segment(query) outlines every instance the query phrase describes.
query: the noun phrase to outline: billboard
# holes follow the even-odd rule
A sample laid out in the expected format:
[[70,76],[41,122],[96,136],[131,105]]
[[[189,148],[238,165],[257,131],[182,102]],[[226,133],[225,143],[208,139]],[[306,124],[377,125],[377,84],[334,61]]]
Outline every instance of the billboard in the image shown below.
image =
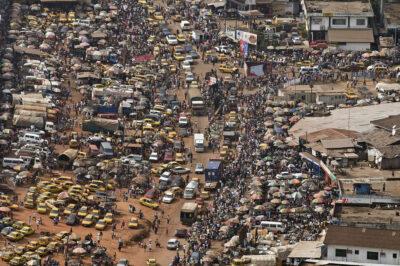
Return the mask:
[[263,76],[268,73],[272,73],[272,66],[270,62],[251,62],[247,61],[249,62],[245,62],[244,68],[246,76],[249,77],[258,77]]
[[248,43],[249,44],[253,45],[257,45],[257,35],[252,33],[238,30],[236,32],[236,36],[238,40],[242,40]]

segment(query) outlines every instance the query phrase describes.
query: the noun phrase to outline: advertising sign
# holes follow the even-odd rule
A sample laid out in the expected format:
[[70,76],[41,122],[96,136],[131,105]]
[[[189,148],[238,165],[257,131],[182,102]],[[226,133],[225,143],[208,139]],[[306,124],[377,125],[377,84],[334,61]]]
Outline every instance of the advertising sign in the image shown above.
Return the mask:
[[252,33],[238,30],[237,33],[237,38],[238,40],[242,40],[248,43],[249,44],[253,45],[257,45],[257,35]]

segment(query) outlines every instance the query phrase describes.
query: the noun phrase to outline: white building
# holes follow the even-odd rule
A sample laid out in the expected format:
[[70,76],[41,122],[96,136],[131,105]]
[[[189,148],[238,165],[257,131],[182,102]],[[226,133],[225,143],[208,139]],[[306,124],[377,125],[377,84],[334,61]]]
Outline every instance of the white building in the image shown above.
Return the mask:
[[330,261],[345,262],[362,263],[386,265],[400,265],[400,231],[383,229],[377,229],[357,227],[337,226],[329,226],[327,232],[324,243],[327,247],[327,252],[326,259]]
[[367,50],[374,41],[373,31],[371,25],[374,14],[371,5],[368,1],[322,1],[302,0],[302,7],[304,12],[306,23],[306,27],[309,34],[309,41],[315,41],[322,40],[338,46],[338,48],[346,50]]

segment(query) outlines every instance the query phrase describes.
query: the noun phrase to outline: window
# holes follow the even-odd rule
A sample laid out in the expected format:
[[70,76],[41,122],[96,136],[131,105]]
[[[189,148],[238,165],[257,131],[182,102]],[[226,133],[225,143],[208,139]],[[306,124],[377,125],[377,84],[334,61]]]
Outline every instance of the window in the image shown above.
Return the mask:
[[393,259],[397,259],[397,253],[393,253]]
[[380,252],[380,256],[383,257],[387,256],[386,255],[385,252]]
[[339,19],[335,18],[337,19],[332,19],[332,25],[345,25],[347,24],[347,20],[343,18],[343,19],[341,18]]
[[366,24],[366,20],[364,19],[356,19],[356,25],[359,26],[365,26]]
[[313,17],[312,19],[312,23],[315,24],[321,24],[322,22],[322,18],[317,17]]
[[372,260],[378,260],[378,252],[373,252],[367,251],[367,259]]
[[359,255],[359,250],[355,250],[354,254],[355,252],[355,255]]
[[336,249],[335,252],[335,256],[338,257],[346,257],[347,251],[346,249]]

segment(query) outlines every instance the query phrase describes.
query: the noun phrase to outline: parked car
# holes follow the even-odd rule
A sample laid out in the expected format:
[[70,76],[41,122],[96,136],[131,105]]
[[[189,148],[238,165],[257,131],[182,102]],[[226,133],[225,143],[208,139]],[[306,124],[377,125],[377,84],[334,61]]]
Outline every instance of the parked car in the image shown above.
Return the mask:
[[195,174],[203,174],[204,172],[204,167],[202,163],[196,163],[195,168]]
[[171,250],[175,250],[179,248],[180,244],[180,243],[177,239],[173,238],[171,239],[169,239],[167,243],[167,249]]

